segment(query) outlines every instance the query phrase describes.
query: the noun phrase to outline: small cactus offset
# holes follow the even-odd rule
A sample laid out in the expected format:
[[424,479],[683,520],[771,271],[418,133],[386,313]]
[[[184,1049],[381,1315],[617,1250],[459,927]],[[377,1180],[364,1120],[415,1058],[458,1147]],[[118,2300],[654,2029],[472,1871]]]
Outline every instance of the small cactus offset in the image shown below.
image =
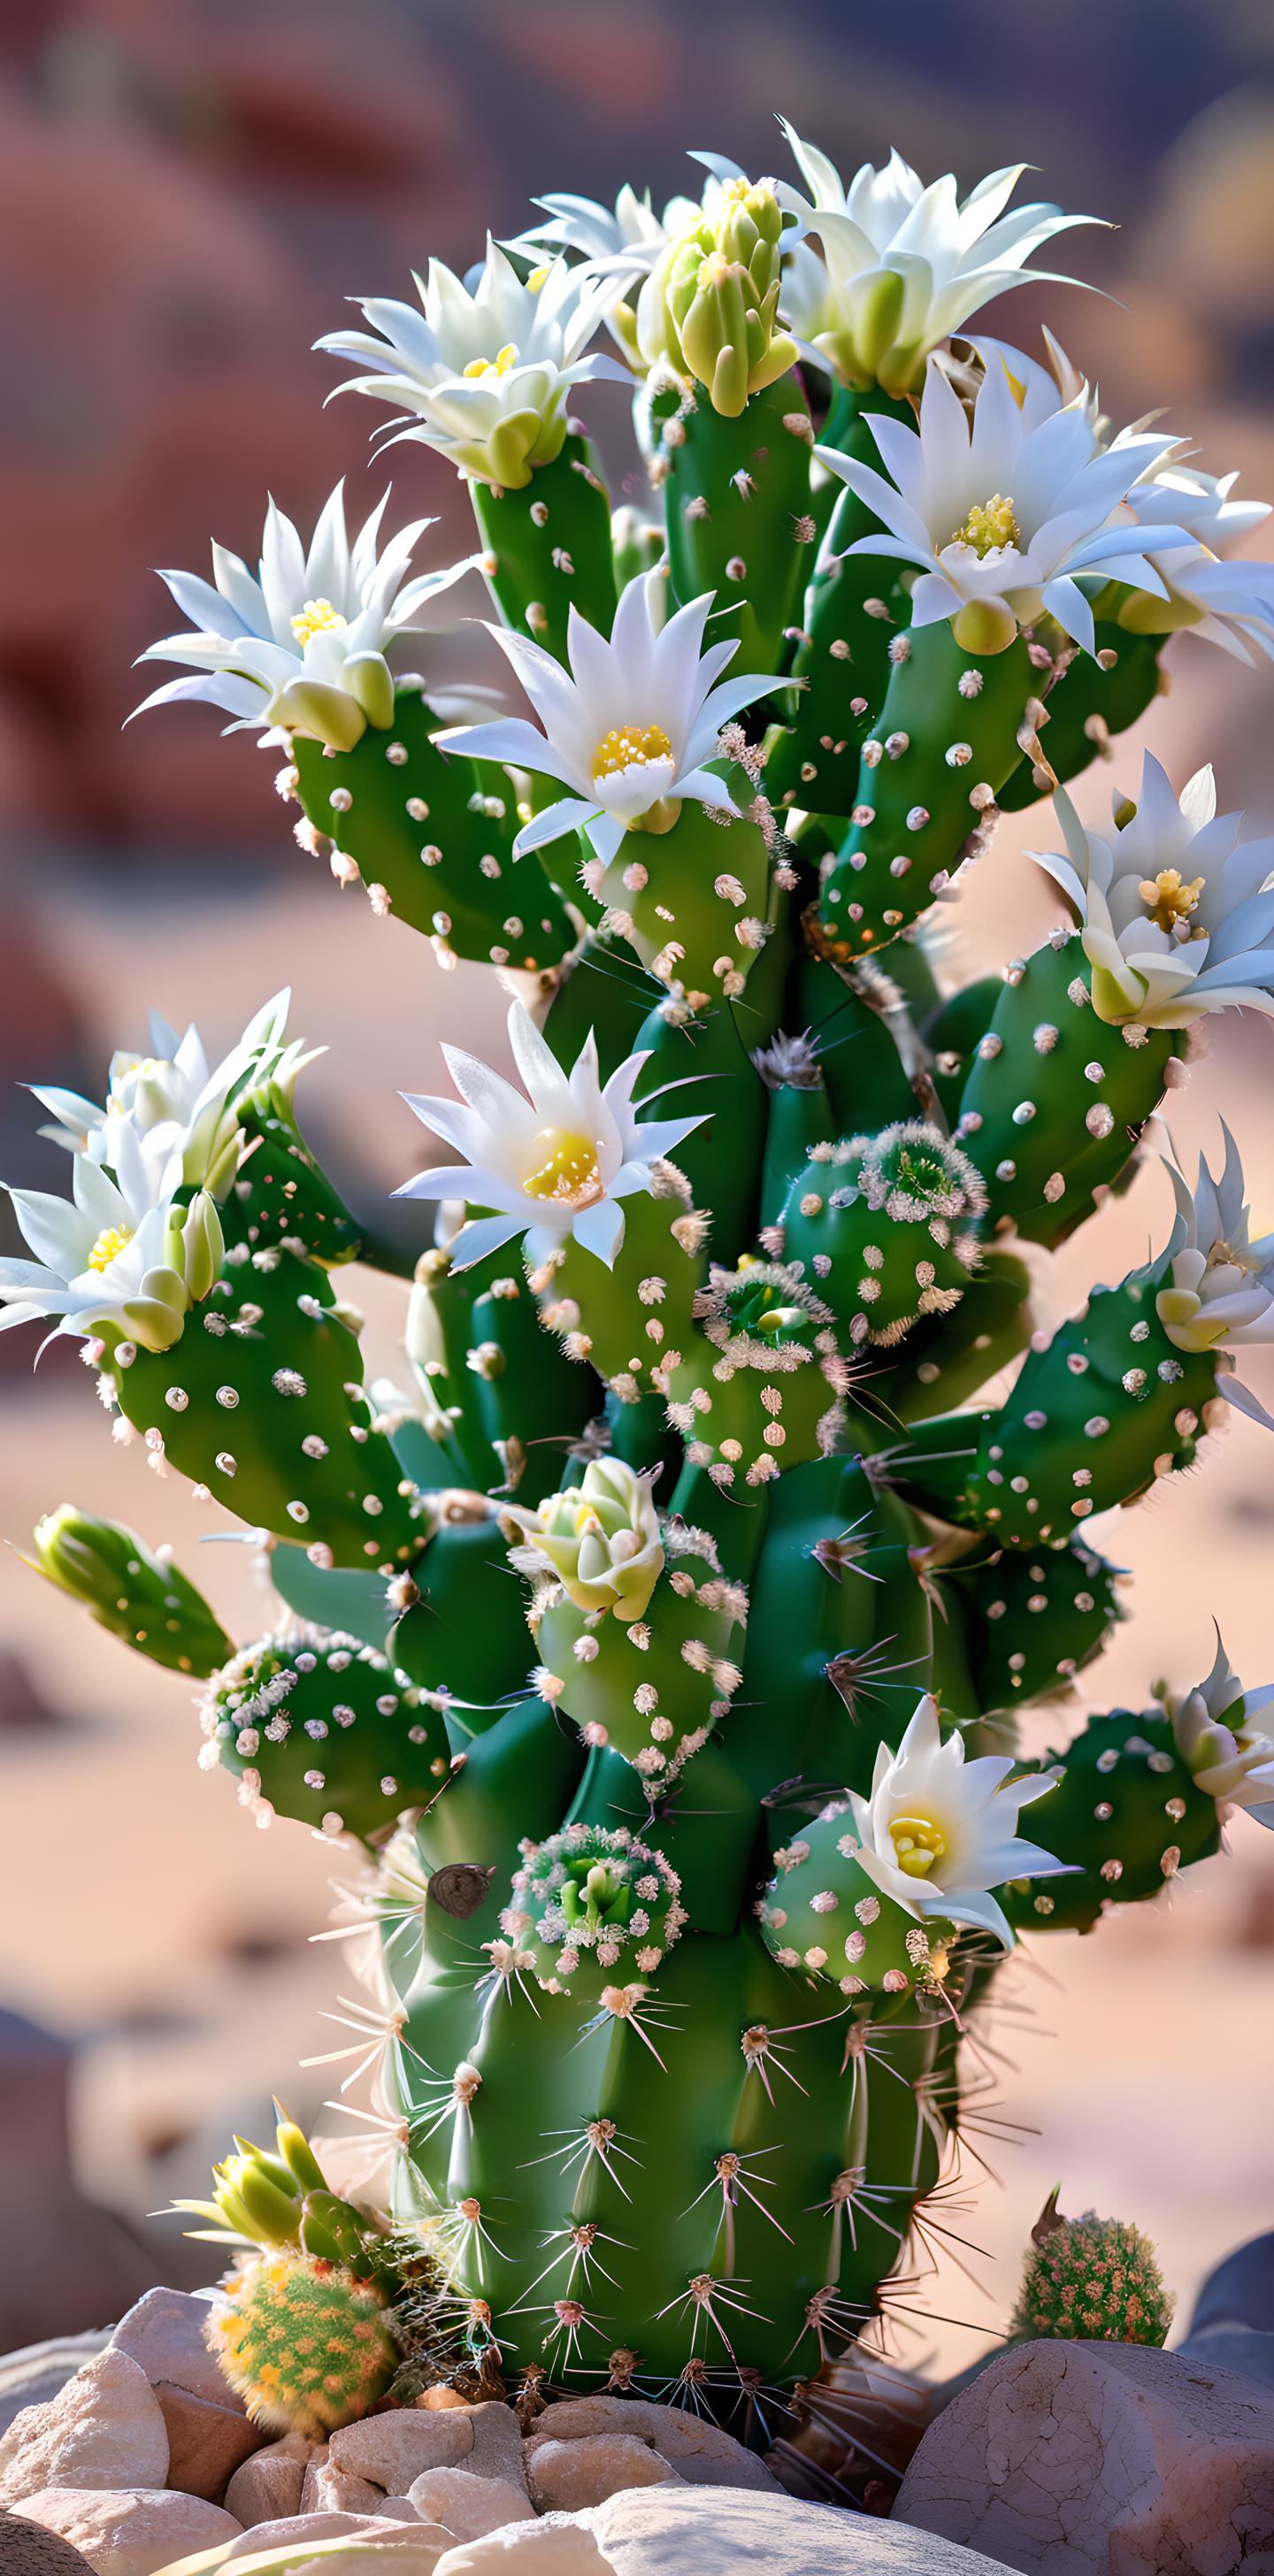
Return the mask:
[[224,2280],[205,2329],[208,2346],[232,2389],[242,2398],[252,2419],[276,2433],[296,2432],[315,2440],[364,2414],[391,2383],[398,2355],[386,2322],[384,2295],[375,2283],[329,2260],[279,2245],[248,2256]]
[[[341,2099],[362,2127],[368,2200],[342,2198],[285,2117],[274,2150],[239,2143],[192,2214],[240,2254],[212,2329],[227,2372],[263,2421],[316,2432],[443,2378],[465,2397],[539,2383],[672,2395],[748,2427],[845,2354],[887,2313],[966,2120],[963,2043],[1017,1938],[1092,1926],[1218,1852],[1234,1808],[1274,1823],[1273,1689],[1243,1687],[1220,1645],[1203,1681],[1156,1680],[1143,1709],[1067,1708],[1124,1609],[1115,1514],[1205,1457],[1231,1406],[1265,1420],[1239,1372],[1243,1348],[1274,1334],[1274,1240],[1252,1219],[1233,1137],[1197,1173],[1161,1165],[1148,1258],[1059,1321],[1049,1259],[1126,1184],[1209,1013],[1274,1009],[1274,845],[1219,808],[1213,778],[1128,762],[1108,825],[1087,773],[1194,646],[1274,654],[1271,572],[1224,549],[1266,512],[1191,463],[1155,412],[1121,433],[1051,337],[1039,356],[981,335],[979,309],[1073,220],[1048,203],[1004,212],[1017,174],[1002,170],[967,199],[894,161],[851,180],[785,124],[795,175],[757,176],[712,153],[672,206],[561,196],[463,282],[442,266],[323,342],[406,443],[415,489],[451,465],[474,505],[473,551],[413,572],[433,523],[380,508],[353,534],[338,490],[308,540],[271,504],[257,570],[218,546],[213,579],[165,575],[186,626],[145,656],[183,666],[146,704],[201,699],[277,743],[300,846],[392,937],[487,966],[508,1027],[505,1065],[423,1043],[412,1111],[437,1144],[398,1189],[418,1230],[401,1258],[347,1202],[306,1141],[282,993],[220,1060],[156,1017],[145,1053],[121,1047],[97,1097],[40,1089],[67,1186],[11,1194],[30,1256],[0,1263],[0,1320],[79,1338],[112,1427],[265,1549],[278,1606],[236,1641],[162,1547],[64,1505],[36,1531],[36,1566],[132,1648],[198,1683],[205,1767],[229,1772],[254,1823],[300,1822],[342,1860],[340,1916],[367,1998],[340,2006]],[[1162,2336],[1168,2308],[1136,2231],[1051,2220],[1031,2259],[1015,2331]],[[1034,835],[1059,916],[1034,952],[957,983],[935,925],[1004,810],[1039,805]],[[461,580],[485,583],[497,689],[449,689],[409,665],[416,623]],[[368,1378],[359,1348],[358,1265],[398,1282],[406,1396]],[[647,486],[612,512],[600,456],[616,385],[627,390]],[[1051,1752],[1020,1753],[1018,1711],[1047,1709]]]
[[1071,2220],[1060,2216],[1055,2189],[1035,2225],[1009,2332],[1019,2338],[1070,2338],[1161,2346],[1166,2340],[1175,2308],[1175,2295],[1165,2289],[1154,2245],[1136,2226],[1089,2211]]

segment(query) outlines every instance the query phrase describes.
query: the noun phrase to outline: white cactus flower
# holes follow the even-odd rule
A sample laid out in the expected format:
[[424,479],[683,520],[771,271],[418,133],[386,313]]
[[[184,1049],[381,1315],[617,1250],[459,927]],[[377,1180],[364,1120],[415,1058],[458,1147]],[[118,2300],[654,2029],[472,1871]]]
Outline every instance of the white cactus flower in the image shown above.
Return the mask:
[[1114,797],[1115,824],[1105,837],[1083,827],[1065,790],[1057,790],[1053,799],[1068,855],[1032,852],[1079,910],[1084,950],[1092,965],[1092,1001],[1105,1021],[1178,1030],[1211,1011],[1239,1005],[1274,1013],[1274,835],[1240,842],[1241,814],[1218,816],[1212,767],[1196,772],[1177,799],[1161,764],[1147,752],[1136,807],[1120,825],[1128,800]]
[[1274,1706],[1274,1685],[1247,1692],[1231,1667],[1218,1631],[1216,1657],[1207,1679],[1185,1694],[1166,1696],[1165,1704],[1172,1719],[1176,1746],[1200,1790],[1216,1799],[1222,1808],[1240,1807],[1253,1811],[1260,1822],[1274,1829],[1274,1740],[1254,1722]]
[[1060,232],[1092,220],[1040,202],[1003,212],[1026,164],[993,172],[961,203],[951,174],[926,185],[895,150],[883,170],[864,163],[847,186],[828,157],[798,136],[786,118],[780,119],[809,194],[781,185],[780,200],[823,244],[828,271],[823,313],[807,353],[852,385],[879,383],[893,395],[919,388],[928,356],[991,298],[1036,278],[1078,283],[1024,266],[1033,253]]
[[548,1496],[535,1511],[506,1504],[499,1517],[521,1539],[511,1559],[523,1571],[551,1570],[559,1579],[570,1601],[584,1611],[611,1611],[622,1624],[639,1619],[647,1608],[664,1563],[664,1548],[649,1476],[639,1474],[619,1458],[603,1457],[589,1462],[579,1486]]
[[526,485],[534,468],[552,461],[561,451],[567,431],[567,397],[575,384],[601,378],[632,385],[628,371],[602,352],[584,353],[615,298],[614,279],[556,257],[525,282],[505,252],[490,239],[483,268],[473,291],[443,263],[433,259],[425,279],[415,278],[422,311],[394,299],[359,300],[369,330],[329,333],[316,344],[322,350],[359,361],[365,369],[338,388],[396,404],[408,420],[391,424],[386,437],[419,440],[450,460],[461,474],[514,489]]
[[58,1319],[49,1340],[68,1333],[87,1339],[112,1328],[125,1339],[157,1352],[168,1349],[180,1336],[189,1305],[207,1296],[220,1270],[224,1244],[215,1202],[200,1190],[188,1206],[173,1202],[180,1171],[157,1174],[130,1122],[117,1114],[112,1131],[113,1168],[109,1172],[82,1153],[73,1158],[71,1202],[43,1192],[11,1190],[9,1194],[21,1231],[35,1259],[0,1258],[0,1331],[36,1320]]
[[112,1055],[104,1105],[62,1088],[30,1085],[33,1095],[52,1112],[56,1123],[39,1131],[50,1140],[111,1169],[120,1122],[125,1122],[141,1143],[144,1159],[158,1176],[171,1162],[185,1185],[208,1186],[221,1196],[239,1160],[238,1102],[266,1088],[289,1104],[298,1074],[322,1050],[306,1050],[300,1041],[285,1043],[284,1034],[291,990],[285,988],[256,1013],[234,1046],[214,1068],[193,1023],[181,1036],[155,1011],[150,1014],[150,1052],[144,1056],[123,1048]]
[[159,640],[138,658],[188,664],[197,676],[168,681],[143,701],[134,714],[165,704],[202,700],[220,708],[234,719],[227,732],[253,726],[312,736],[336,751],[351,750],[370,722],[383,728],[392,723],[394,683],[385,654],[401,634],[417,630],[420,612],[472,568],[474,559],[407,581],[411,553],[434,520],[412,522],[376,552],[388,490],[350,545],[340,483],[324,505],[308,549],[291,521],[269,503],[258,570],[255,577],[240,558],[213,544],[214,587],[196,575],[173,571],[161,574],[192,630]]
[[1219,560],[1218,548],[1244,536],[1269,516],[1271,504],[1233,498],[1236,472],[1217,478],[1173,457],[1132,486],[1127,501],[1143,529],[1168,521],[1187,531],[1188,543],[1155,552],[1156,569],[1170,594],[1166,606],[1155,597],[1139,594],[1120,608],[1119,623],[1129,631],[1154,635],[1182,629],[1196,634],[1251,665],[1261,652],[1274,659],[1274,565],[1257,559]]
[[1017,1837],[1020,1808],[1051,1790],[1058,1774],[1050,1771],[1011,1778],[1013,1759],[984,1755],[968,1762],[960,1732],[942,1738],[936,1700],[922,1696],[896,1753],[883,1743],[878,1750],[870,1797],[849,1793],[855,1831],[842,1844],[883,1892],[917,1918],[932,1917],[978,1926],[994,1933],[1006,1948],[1013,1946],[1013,1932],[991,1890],[1015,1878],[1062,1874],[1065,1866],[1050,1853]]
[[461,1193],[470,1205],[492,1211],[466,1223],[450,1247],[454,1267],[464,1268],[518,1236],[526,1236],[528,1257],[537,1261],[571,1238],[610,1266],[623,1240],[623,1198],[651,1188],[651,1167],[703,1122],[701,1117],[637,1122],[631,1094],[647,1054],[632,1054],[602,1086],[592,1032],[568,1075],[521,1004],[514,1002],[508,1015],[509,1038],[526,1097],[478,1058],[445,1044],[442,1051],[461,1100],[404,1094],[415,1115],[464,1159],[424,1170],[394,1194],[401,1197],[451,1198]]
[[[1233,1135],[1222,1121],[1226,1160],[1219,1176],[1214,1177],[1202,1156],[1193,1192],[1175,1163],[1166,1162],[1177,1205],[1176,1223],[1161,1262],[1155,1310],[1170,1341],[1185,1352],[1197,1353],[1233,1346],[1274,1342],[1274,1234],[1252,1239],[1241,1160]],[[1216,1392],[1268,1427],[1274,1428],[1258,1400],[1227,1371],[1218,1370]]]
[[[1135,589],[1117,605],[1116,621],[1127,632],[1161,637],[1185,629],[1252,665],[1259,650],[1274,658],[1274,565],[1258,560],[1220,561],[1218,550],[1246,536],[1269,516],[1271,504],[1234,497],[1237,472],[1216,478],[1190,463],[1183,452],[1188,442],[1176,439],[1166,456],[1153,462],[1128,489],[1126,505],[1141,526],[1150,530],[1166,522],[1182,532],[1185,541],[1155,552],[1155,570],[1167,596]],[[988,372],[997,363],[1006,370],[1029,426],[1078,401],[1084,405],[1103,449],[1125,449],[1150,426],[1145,420],[1115,434],[1101,412],[1095,388],[1089,388],[1052,334],[1045,330],[1048,365],[1042,365],[1012,346],[977,332],[968,335]]]
[[917,432],[883,416],[867,416],[886,474],[821,445],[814,453],[866,503],[883,528],[848,547],[847,554],[889,556],[920,571],[912,592],[913,627],[953,618],[958,641],[974,652],[1001,649],[1023,624],[1047,612],[1087,652],[1095,647],[1093,614],[1078,577],[1097,573],[1167,597],[1149,554],[1184,542],[1184,532],[1172,523],[1139,529],[1125,504],[1134,479],[1175,443],[1166,435],[1137,431],[1103,451],[1087,400],[1080,398],[1038,419],[1026,411],[1006,365],[991,365],[980,386],[970,416],[940,364],[929,361]]
[[713,594],[692,600],[659,625],[665,586],[659,574],[638,574],[621,593],[608,640],[572,608],[568,622],[569,673],[548,651],[516,632],[493,626],[489,630],[514,666],[544,730],[519,717],[446,730],[437,737],[441,748],[513,764],[561,782],[570,792],[524,823],[514,843],[515,857],[582,826],[601,860],[609,863],[629,830],[669,828],[680,800],[696,800],[732,815],[738,812],[723,780],[703,764],[714,758],[722,725],[774,685],[772,674],[719,677],[737,650],[737,638],[702,646]]
[[532,201],[544,213],[545,221],[533,221],[509,248],[527,255],[574,251],[593,267],[636,276],[653,268],[670,234],[694,220],[698,207],[693,199],[672,199],[661,215],[654,211],[648,190],[641,196],[627,183],[619,190],[613,208],[583,196],[562,192],[546,194]]

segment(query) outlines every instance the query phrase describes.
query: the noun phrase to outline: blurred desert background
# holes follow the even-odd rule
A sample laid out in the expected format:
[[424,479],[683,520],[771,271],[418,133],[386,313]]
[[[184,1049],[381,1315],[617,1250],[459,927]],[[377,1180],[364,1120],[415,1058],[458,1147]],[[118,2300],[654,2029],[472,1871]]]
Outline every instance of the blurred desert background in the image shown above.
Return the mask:
[[[93,1087],[114,1044],[141,1041],[150,1004],[221,1051],[268,992],[291,980],[294,1028],[330,1050],[304,1079],[304,1124],[349,1198],[370,1210],[420,1157],[400,1087],[435,1088],[440,1036],[499,1047],[499,996],[482,969],[441,974],[424,948],[299,853],[270,788],[276,760],[199,708],[120,725],[140,694],[131,659],[172,622],[151,565],[205,567],[209,536],[255,555],[267,489],[305,524],[342,470],[359,517],[384,487],[367,463],[365,407],[322,407],[334,371],[308,349],[354,291],[399,293],[431,250],[464,269],[493,230],[520,230],[535,190],[682,186],[686,148],[708,145],[772,170],[777,106],[847,169],[896,145],[928,176],[1028,159],[1040,194],[1111,221],[1066,243],[1102,295],[1025,289],[992,318],[1028,346],[1045,314],[1121,420],[1160,404],[1214,472],[1241,467],[1243,491],[1274,493],[1274,16],[1257,0],[921,1],[871,13],[855,0],[534,0],[45,0],[0,11],[0,780],[0,1171],[8,1181],[55,1187],[62,1168],[18,1085],[33,1078]],[[14,2245],[0,2278],[0,2346],[106,2321],[147,2281],[210,2278],[207,2253],[152,2216],[174,2192],[198,2192],[232,2125],[257,2130],[274,2087],[325,2131],[333,2082],[297,2062],[332,2047],[339,1954],[320,1944],[335,1856],[294,1826],[258,1835],[226,1779],[199,1774],[190,1695],[95,1630],[35,1579],[18,1555],[38,1514],[70,1498],[171,1539],[230,1627],[249,1635],[269,1612],[268,1586],[250,1547],[217,1543],[175,1476],[158,1488],[140,1449],[116,1450],[69,1344],[48,1352],[33,1384],[27,1334],[0,1339],[0,1816],[0,2174]],[[1026,2233],[1049,2188],[1146,2227],[1183,2302],[1229,2245],[1274,2222],[1274,1842],[1241,1820],[1231,1862],[1081,1939],[1036,1940],[1016,1974],[1016,2010],[993,2030],[996,2102],[1015,2130],[967,2220],[980,2289],[944,2261],[899,2357],[937,2372],[963,2367],[1004,2322]],[[1140,1702],[1154,1676],[1202,1674],[1222,1602],[1229,1653],[1250,1681],[1274,1678],[1274,1445],[1237,1418],[1205,1466],[1094,1536],[1132,1572],[1131,1613],[1092,1685],[1101,1705]],[[1225,804],[1274,822],[1274,681],[1185,638],[1172,649],[1173,686],[1141,731],[1178,780],[1213,758]],[[1224,1029],[1172,1109],[1177,1147],[1214,1146],[1221,1111],[1242,1138],[1257,1211],[1274,1211],[1273,1034],[1252,1017]],[[950,923],[950,964],[965,973],[1033,944],[1057,913],[1025,850],[1050,834],[1043,811],[1002,830]],[[1168,1185],[1154,1162],[1053,1269],[1044,1300],[1055,1313],[1144,1253],[1167,1222]],[[423,450],[395,452],[396,514],[438,511],[437,561],[471,543],[459,487]],[[630,462],[621,392],[599,386],[584,405],[620,490]],[[403,1292],[360,1275],[378,1365],[394,1374]],[[1140,764],[1136,741],[1080,789],[1090,815]],[[1248,1372],[1274,1403],[1274,1366]]]

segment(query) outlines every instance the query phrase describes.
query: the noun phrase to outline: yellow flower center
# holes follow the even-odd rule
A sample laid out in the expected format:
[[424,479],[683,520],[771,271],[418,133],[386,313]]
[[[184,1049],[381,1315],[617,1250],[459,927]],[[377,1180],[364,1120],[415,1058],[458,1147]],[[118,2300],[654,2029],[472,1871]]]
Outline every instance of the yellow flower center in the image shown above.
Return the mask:
[[658,725],[627,725],[609,731],[598,744],[592,761],[592,774],[594,781],[614,775],[630,766],[671,758],[671,743],[665,731]]
[[963,523],[955,531],[950,542],[969,546],[981,560],[990,552],[1019,544],[1020,536],[1012,498],[995,493],[986,502],[973,505]]
[[88,1255],[87,1268],[102,1274],[123,1251],[132,1239],[132,1230],[114,1226],[107,1226],[100,1231]]
[[577,1536],[591,1530],[600,1530],[601,1525],[594,1507],[590,1504],[583,1504],[577,1508],[575,1515],[575,1528]]
[[539,1159],[522,1185],[528,1196],[572,1208],[580,1208],[594,1203],[603,1196],[596,1143],[582,1134],[550,1126],[538,1131],[532,1150]]
[[472,380],[480,380],[490,376],[503,377],[514,367],[518,359],[518,352],[515,344],[511,342],[504,345],[493,360],[478,358],[467,363],[463,370],[464,378]]
[[935,1862],[944,1855],[947,1847],[945,1836],[937,1824],[925,1817],[903,1816],[892,1819],[889,1829],[898,1866],[908,1876],[922,1878],[929,1875]]
[[327,598],[320,597],[306,601],[303,610],[292,616],[289,622],[298,643],[303,647],[316,633],[337,631],[347,628],[348,620]]
[[1140,881],[1138,892],[1151,920],[1165,933],[1172,933],[1179,923],[1186,922],[1196,909],[1207,880],[1201,876],[1186,884],[1176,868],[1165,868],[1153,878]]

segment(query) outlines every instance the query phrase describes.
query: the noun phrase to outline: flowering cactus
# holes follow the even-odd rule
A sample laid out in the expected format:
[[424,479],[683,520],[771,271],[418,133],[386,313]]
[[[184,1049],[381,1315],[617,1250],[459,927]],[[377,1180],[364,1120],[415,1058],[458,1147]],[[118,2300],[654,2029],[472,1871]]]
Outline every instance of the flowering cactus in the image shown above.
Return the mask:
[[[379,510],[351,547],[337,494],[308,545],[272,510],[259,575],[219,550],[215,585],[166,575],[191,628],[153,650],[190,668],[158,697],[205,698],[278,744],[303,846],[434,949],[496,968],[521,1087],[465,1050],[443,1051],[454,1088],[409,1099],[451,1157],[402,1178],[401,1195],[436,1202],[403,1303],[409,1398],[366,1386],[340,1265],[381,1257],[305,1145],[280,999],[220,1066],[158,1021],[149,1058],[116,1057],[102,1104],[46,1089],[71,1194],[13,1193],[32,1258],[0,1264],[0,1319],[80,1336],[114,1425],[266,1538],[280,1613],[235,1653],[189,1580],[127,1533],[62,1510],[39,1529],[40,1567],[137,1649],[200,1679],[205,1765],[230,1771],[255,1821],[297,1817],[359,1863],[341,1915],[370,1986],[348,2019],[377,2205],[441,2266],[466,2387],[534,2370],[714,2404],[807,2381],[883,2309],[965,2111],[958,2037],[1019,1933],[1090,1924],[1215,1851],[1232,1808],[1274,1820],[1269,1690],[1245,1691],[1220,1650],[1206,1680],[1072,1726],[1045,1762],[1019,1758],[1017,1709],[1062,1699],[1119,1614],[1095,1522],[1191,1464],[1232,1403],[1260,1415],[1235,1355],[1274,1334],[1274,1239],[1251,1231],[1237,1147],[1187,1185],[1150,1259],[1053,1331],[1035,1329],[1016,1241],[1057,1246],[1124,1180],[1204,1014],[1274,1006],[1272,847],[1151,761],[1102,827],[1082,773],[1147,704],[1183,628],[1246,659],[1274,649],[1274,583],[1218,550],[1262,516],[1155,428],[1115,433],[1055,342],[1041,359],[980,335],[975,316],[1070,219],[1048,204],[1008,211],[1016,170],[959,197],[894,160],[849,182],[788,128],[801,183],[754,178],[710,154],[701,190],[659,212],[628,188],[611,209],[561,194],[466,287],[434,262],[415,306],[378,300],[327,342],[405,440],[458,471],[476,512],[475,554],[407,581],[423,520],[382,544]],[[998,817],[1065,786],[1035,836],[1066,915],[1034,954],[957,990],[938,973],[929,920]],[[293,2249],[269,2289],[291,2296],[302,2252],[356,2265],[372,2223],[258,2150],[240,2152],[209,2210]],[[521,704],[450,696],[401,666],[405,638],[461,572],[482,576]],[[614,513],[574,403],[597,379],[630,387],[650,498]],[[372,2317],[361,2398],[388,2366]]]

